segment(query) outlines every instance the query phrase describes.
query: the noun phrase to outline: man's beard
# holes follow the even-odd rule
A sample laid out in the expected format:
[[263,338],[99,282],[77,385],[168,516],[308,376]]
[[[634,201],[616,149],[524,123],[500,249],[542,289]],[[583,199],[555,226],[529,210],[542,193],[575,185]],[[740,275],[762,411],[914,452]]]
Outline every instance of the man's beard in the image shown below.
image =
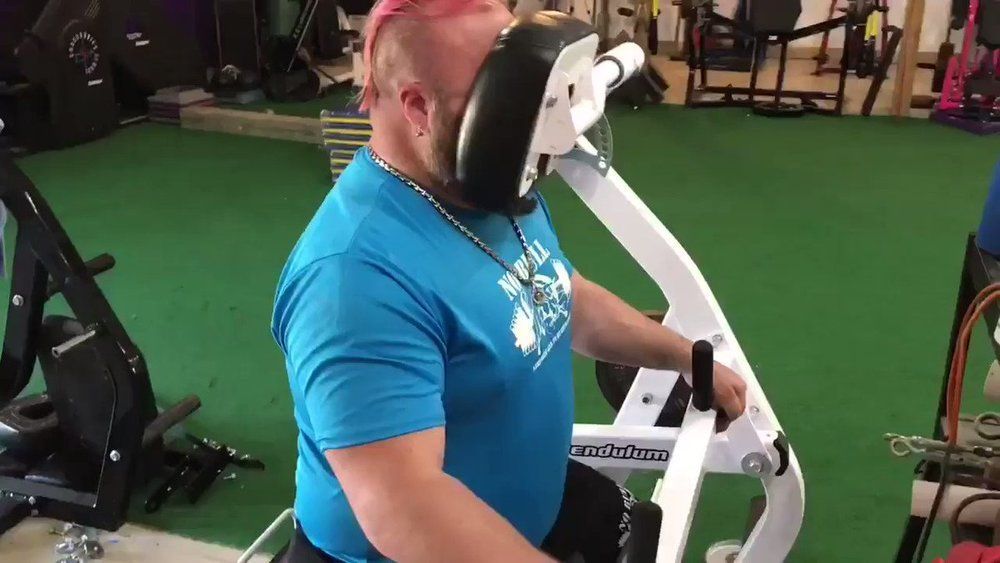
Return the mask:
[[457,179],[457,149],[461,114],[446,115],[439,111],[431,129],[431,157],[430,170],[442,190],[449,196],[456,198],[463,204],[468,205],[478,210],[513,216],[520,216],[530,214],[537,205],[536,197],[523,197],[518,194],[516,186],[510,193],[490,193],[483,189],[465,185]]

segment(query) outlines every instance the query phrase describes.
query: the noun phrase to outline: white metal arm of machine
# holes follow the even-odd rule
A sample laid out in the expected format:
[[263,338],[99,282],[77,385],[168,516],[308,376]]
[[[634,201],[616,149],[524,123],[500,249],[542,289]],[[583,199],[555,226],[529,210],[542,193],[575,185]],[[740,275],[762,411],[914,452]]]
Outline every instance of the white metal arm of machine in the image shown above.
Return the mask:
[[537,124],[522,188],[525,193],[533,178],[554,170],[560,175],[659,287],[670,307],[662,323],[693,340],[711,342],[715,359],[741,375],[747,384],[747,411],[723,433],[715,433],[715,410],[701,411],[690,405],[680,428],[659,428],[654,425],[679,375],[675,372],[640,369],[613,425],[575,425],[571,455],[623,483],[633,469],[658,469],[666,472],[652,499],[663,510],[655,559],[657,563],[681,561],[705,472],[741,473],[760,480],[766,494],[766,507],[746,541],[731,548],[738,561],[776,562],[785,559],[795,541],[804,515],[804,484],[798,462],[756,377],[705,278],[684,248],[614,169],[604,149],[611,145],[606,123],[583,135],[602,119],[605,95],[643,65],[643,52],[636,44],[623,44],[594,61],[596,38],[592,41],[580,41],[566,47],[554,66]]

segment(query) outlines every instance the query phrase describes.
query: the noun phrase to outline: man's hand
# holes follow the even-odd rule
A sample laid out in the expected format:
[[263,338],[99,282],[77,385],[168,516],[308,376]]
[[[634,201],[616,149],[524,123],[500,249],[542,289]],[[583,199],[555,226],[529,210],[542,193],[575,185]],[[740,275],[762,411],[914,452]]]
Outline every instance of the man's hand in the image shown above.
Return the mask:
[[[574,271],[572,278],[573,298],[573,349],[579,353],[595,359],[624,365],[673,370],[690,373],[692,342],[686,338],[652,320],[603,288]],[[723,412],[729,420],[734,420],[742,414],[746,405],[746,386],[742,378],[726,366],[716,363],[714,377],[715,407]]]
[[746,405],[746,384],[740,376],[727,367],[717,362],[714,371],[714,396],[715,402],[714,407],[723,411],[729,421],[733,421],[744,412]]

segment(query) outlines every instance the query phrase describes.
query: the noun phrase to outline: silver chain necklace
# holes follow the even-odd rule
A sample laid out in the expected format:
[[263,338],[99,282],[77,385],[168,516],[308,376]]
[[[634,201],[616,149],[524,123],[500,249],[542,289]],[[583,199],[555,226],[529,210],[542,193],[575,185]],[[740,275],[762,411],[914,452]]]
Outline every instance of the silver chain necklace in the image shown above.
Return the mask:
[[367,151],[374,162],[381,168],[392,175],[428,201],[438,212],[445,219],[495,261],[514,276],[526,288],[531,288],[533,301],[537,305],[545,304],[546,296],[543,289],[535,284],[536,265],[531,255],[527,241],[517,221],[512,217],[508,217],[515,233],[523,249],[526,262],[527,272],[527,277],[521,276],[516,269],[501,257],[455,217],[431,194],[414,181],[400,172],[379,156],[369,145]]

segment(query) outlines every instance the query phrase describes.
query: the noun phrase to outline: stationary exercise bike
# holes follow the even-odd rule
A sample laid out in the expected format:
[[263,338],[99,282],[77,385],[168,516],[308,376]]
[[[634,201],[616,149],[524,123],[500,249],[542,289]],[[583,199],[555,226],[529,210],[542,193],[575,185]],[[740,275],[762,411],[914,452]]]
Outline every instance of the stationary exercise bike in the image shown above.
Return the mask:
[[62,148],[90,141],[108,135],[121,124],[144,118],[148,110],[147,97],[164,87],[203,82],[204,67],[196,40],[172,24],[159,0],[33,0],[0,3],[0,118],[7,121],[16,146],[32,151]]
[[[664,563],[684,560],[687,539],[705,473],[741,474],[760,481],[766,497],[746,538],[714,544],[706,555],[707,561],[756,561],[770,563],[786,559],[796,539],[804,516],[804,484],[798,461],[718,302],[690,255],[612,167],[612,138],[604,113],[606,96],[644,66],[644,51],[634,43],[625,43],[597,57],[599,37],[593,26],[563,13],[542,11],[518,18],[500,37],[478,72],[460,128],[457,156],[458,180],[495,193],[528,193],[542,177],[556,171],[660,288],[670,306],[661,323],[696,341],[690,394],[682,398],[678,427],[656,425],[666,407],[679,399],[673,391],[683,376],[677,372],[642,369],[635,372],[612,425],[575,424],[569,455],[622,483],[636,470],[663,472],[651,499],[633,507],[631,536],[625,551],[627,563]],[[713,361],[719,361],[739,373],[747,384],[747,410],[722,433],[716,433],[716,413],[712,407]],[[293,512],[287,509],[238,560],[245,563]]]

